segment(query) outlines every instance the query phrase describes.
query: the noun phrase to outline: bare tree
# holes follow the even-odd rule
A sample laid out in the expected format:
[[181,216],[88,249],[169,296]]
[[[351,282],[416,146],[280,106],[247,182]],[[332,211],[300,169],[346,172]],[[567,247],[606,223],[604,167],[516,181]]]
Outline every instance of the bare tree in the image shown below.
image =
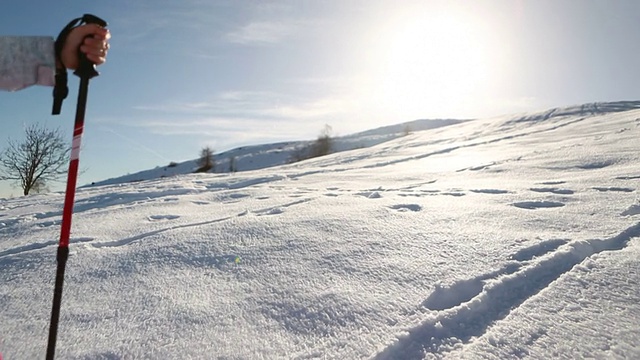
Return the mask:
[[302,161],[310,158],[310,149],[311,145],[299,145],[301,146],[296,146],[290,155],[289,159],[288,160],[289,163],[294,163]]
[[237,171],[236,157],[235,156],[231,156],[229,159],[229,172],[234,173]]
[[310,157],[316,157],[328,155],[331,152],[333,140],[331,136],[332,130],[331,125],[330,127],[327,123],[324,128],[312,146]]
[[23,195],[27,195],[33,190],[44,191],[48,182],[57,180],[66,173],[66,166],[68,162],[69,147],[63,140],[59,130],[50,130],[38,125],[31,125],[25,129],[25,139],[21,143],[9,139],[7,148],[0,153],[0,180],[14,180],[23,190]]
[[214,153],[211,148],[207,146],[207,147],[201,149],[200,156],[197,163],[199,167],[195,172],[207,172],[212,169],[215,165],[214,160]]
[[327,155],[331,153],[333,147],[332,128],[328,124],[326,124],[318,137],[315,141],[296,147],[292,152],[289,159],[289,163],[293,163],[308,159]]

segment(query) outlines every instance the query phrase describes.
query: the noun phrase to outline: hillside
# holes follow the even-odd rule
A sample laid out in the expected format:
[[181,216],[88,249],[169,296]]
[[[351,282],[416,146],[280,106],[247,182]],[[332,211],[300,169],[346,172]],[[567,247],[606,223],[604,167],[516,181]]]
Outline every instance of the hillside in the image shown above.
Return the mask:
[[[215,167],[209,173],[229,173],[232,161],[236,171],[247,171],[282,165],[290,163],[298,149],[307,148],[313,144],[314,140],[308,140],[246,146],[215,154]],[[417,120],[395,125],[387,126],[346,136],[332,137],[332,151],[334,153],[369,147],[404,136],[412,132],[427,130],[459,123],[466,120],[440,119],[436,120]],[[160,167],[97,182],[91,185],[106,185],[155,179],[192,173],[198,168],[197,159],[193,159]]]
[[[77,195],[58,342],[59,359],[366,359],[640,358],[640,265],[640,101],[583,105],[534,113],[468,121],[387,138],[377,144],[296,163],[234,173],[188,174],[130,182],[133,178],[82,188]],[[44,357],[55,270],[55,259],[63,193],[0,200],[0,351],[7,360]],[[261,147],[275,157],[277,145]],[[367,135],[384,137],[385,129]],[[259,146],[246,153],[261,154]]]

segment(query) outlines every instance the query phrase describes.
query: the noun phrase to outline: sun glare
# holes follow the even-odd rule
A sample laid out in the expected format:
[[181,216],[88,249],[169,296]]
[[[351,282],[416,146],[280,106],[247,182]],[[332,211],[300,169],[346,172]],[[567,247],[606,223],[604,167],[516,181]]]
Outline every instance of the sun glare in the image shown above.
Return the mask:
[[416,14],[401,16],[383,29],[379,39],[380,48],[376,61],[375,73],[377,101],[401,116],[410,116],[417,117],[449,112],[452,106],[477,103],[483,92],[492,85],[490,54],[492,44],[482,26],[471,17],[467,16],[440,13],[423,16]]

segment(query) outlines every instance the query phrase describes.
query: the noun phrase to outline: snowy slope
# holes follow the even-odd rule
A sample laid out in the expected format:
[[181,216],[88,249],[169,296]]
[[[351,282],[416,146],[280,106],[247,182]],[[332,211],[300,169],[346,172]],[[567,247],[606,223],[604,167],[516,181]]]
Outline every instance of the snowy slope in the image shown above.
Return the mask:
[[[77,198],[58,343],[58,359],[303,359],[542,358],[640,358],[640,195],[640,102],[594,104],[540,113],[471,121],[410,134],[372,146],[293,164],[231,174],[197,174],[80,189]],[[55,255],[63,193],[0,201],[0,350],[6,359],[43,358],[55,273]]]
[[[230,164],[234,164],[236,171],[244,171],[257,170],[290,163],[295,152],[302,148],[306,148],[313,144],[313,140],[299,141],[257,145],[241,147],[220,153],[214,155],[215,167],[210,173],[223,173],[230,172]],[[421,131],[463,122],[467,120],[437,119],[435,120],[417,120],[395,125],[383,127],[346,136],[334,137],[331,148],[332,153],[369,147],[404,136],[408,133],[415,131]],[[191,160],[160,167],[101,181],[90,185],[107,185],[156,179],[179,175],[192,173],[198,168],[197,159]]]

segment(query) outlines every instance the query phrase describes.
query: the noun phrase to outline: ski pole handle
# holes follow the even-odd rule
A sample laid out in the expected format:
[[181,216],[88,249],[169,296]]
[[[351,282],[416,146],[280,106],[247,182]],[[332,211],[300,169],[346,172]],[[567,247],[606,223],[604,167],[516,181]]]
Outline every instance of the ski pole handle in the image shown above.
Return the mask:
[[[59,34],[55,42],[55,52],[57,61],[61,59],[61,53],[65,42],[70,32],[76,27],[82,24],[96,24],[103,27],[107,26],[106,22],[98,17],[90,14],[84,14],[83,17],[72,20]],[[66,68],[61,64],[56,66],[55,85],[53,92],[54,101],[53,102],[52,115],[60,115],[62,104],[68,94],[67,77]],[[79,61],[78,67],[74,74],[85,79],[90,79],[100,74],[95,70],[95,65],[89,61],[84,53],[77,49],[78,53]]]
[[[91,62],[83,52],[78,48],[79,60],[79,64],[78,68],[74,72],[74,74],[82,78],[86,78],[90,79],[94,77],[100,75],[96,68],[95,64]],[[107,22],[100,18],[94,15],[88,14],[84,14],[82,18],[82,22],[86,24],[96,24],[102,27],[107,27]],[[92,37],[90,35],[84,38]]]

